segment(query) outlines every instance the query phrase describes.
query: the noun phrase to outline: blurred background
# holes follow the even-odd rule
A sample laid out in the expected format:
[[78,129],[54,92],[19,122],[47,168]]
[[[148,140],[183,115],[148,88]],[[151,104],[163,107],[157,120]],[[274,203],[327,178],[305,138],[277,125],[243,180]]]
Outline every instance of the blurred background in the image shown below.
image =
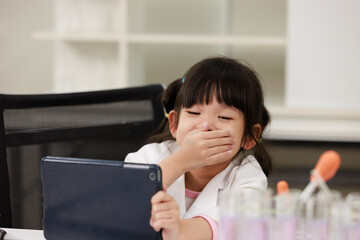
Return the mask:
[[261,77],[265,93],[266,104],[272,115],[273,120],[266,133],[266,140],[275,163],[274,173],[269,179],[270,187],[274,187],[278,179],[288,180],[290,187],[303,188],[308,181],[309,171],[313,168],[321,153],[329,148],[339,152],[343,161],[338,174],[329,184],[331,188],[345,192],[360,191],[360,69],[357,65],[360,61],[360,2],[356,0],[317,0],[271,0],[184,0],[180,1],[154,0],[0,0],[0,93],[14,94],[57,93],[109,89],[158,83],[167,84],[183,75],[189,67],[203,58],[216,55],[224,55],[241,59],[251,64]]

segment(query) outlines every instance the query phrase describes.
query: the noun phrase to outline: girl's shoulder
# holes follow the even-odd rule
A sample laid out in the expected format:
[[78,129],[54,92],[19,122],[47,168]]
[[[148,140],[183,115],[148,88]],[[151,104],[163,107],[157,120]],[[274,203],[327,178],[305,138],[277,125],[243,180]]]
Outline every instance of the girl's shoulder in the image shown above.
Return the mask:
[[249,155],[242,161],[240,165],[236,165],[232,163],[233,165],[232,169],[226,184],[224,184],[233,189],[246,188],[257,189],[261,191],[265,190],[267,187],[267,178],[262,169],[260,165],[256,159],[253,155]]
[[149,152],[152,154],[160,154],[164,152],[174,153],[178,148],[176,141],[172,140],[168,140],[160,143],[150,143],[145,145],[139,149],[136,153],[145,153]]
[[125,162],[133,162],[140,163],[157,164],[161,162],[161,161],[175,152],[178,148],[176,141],[172,140],[168,140],[160,143],[153,143],[147,144],[140,148],[137,152],[131,153],[128,154],[125,159]]
[[238,175],[246,176],[250,178],[253,177],[262,177],[260,178],[266,177],[259,163],[256,158],[252,155],[249,155],[245,157],[241,163],[241,164],[235,167],[235,171],[237,174]]

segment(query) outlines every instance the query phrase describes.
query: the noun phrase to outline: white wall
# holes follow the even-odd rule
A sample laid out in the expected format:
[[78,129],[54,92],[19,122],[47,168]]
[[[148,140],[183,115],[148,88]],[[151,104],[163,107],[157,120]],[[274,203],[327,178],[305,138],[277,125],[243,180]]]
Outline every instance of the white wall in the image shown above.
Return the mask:
[[359,65],[360,61],[360,1],[356,0],[300,0],[288,0],[288,29],[286,98],[285,103],[290,107],[333,109],[337,109],[360,110],[360,69]]
[[11,93],[15,94],[36,93],[45,93],[51,91],[52,77],[52,63],[53,59],[52,54],[53,49],[51,43],[35,41],[31,39],[31,35],[37,30],[42,29],[51,29],[53,25],[53,1],[47,0],[0,0],[0,93]]

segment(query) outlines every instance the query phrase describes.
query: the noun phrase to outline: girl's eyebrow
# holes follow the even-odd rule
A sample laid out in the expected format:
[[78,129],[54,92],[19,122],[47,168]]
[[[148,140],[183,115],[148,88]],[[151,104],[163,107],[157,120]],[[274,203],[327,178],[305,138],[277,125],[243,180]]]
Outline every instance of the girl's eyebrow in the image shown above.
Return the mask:
[[225,111],[231,111],[233,113],[242,115],[242,111],[234,107],[227,106],[227,107],[223,109],[223,113]]

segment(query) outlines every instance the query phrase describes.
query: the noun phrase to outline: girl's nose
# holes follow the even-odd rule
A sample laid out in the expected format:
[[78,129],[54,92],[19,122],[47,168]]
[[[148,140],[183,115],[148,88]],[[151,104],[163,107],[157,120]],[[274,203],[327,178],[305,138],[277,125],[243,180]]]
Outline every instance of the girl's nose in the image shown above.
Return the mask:
[[214,130],[213,126],[207,121],[206,120],[203,124],[203,126],[202,126],[204,131],[210,131]]

